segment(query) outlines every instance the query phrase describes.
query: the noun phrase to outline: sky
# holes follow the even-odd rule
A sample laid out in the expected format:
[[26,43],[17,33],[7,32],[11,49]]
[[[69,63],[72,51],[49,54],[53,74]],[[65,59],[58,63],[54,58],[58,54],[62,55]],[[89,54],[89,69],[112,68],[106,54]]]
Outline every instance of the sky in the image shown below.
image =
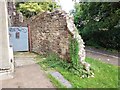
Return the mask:
[[64,11],[68,12],[73,9],[74,9],[74,4],[72,0],[60,0],[60,4],[63,10],[66,10]]

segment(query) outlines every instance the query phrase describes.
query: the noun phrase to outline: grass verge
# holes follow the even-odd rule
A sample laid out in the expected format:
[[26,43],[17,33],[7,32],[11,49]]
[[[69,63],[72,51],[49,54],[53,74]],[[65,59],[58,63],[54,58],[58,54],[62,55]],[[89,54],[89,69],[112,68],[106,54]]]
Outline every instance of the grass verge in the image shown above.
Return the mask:
[[[91,64],[91,66],[94,71],[95,77],[93,78],[80,78],[80,76],[74,74],[70,71],[69,71],[64,67],[66,67],[66,63],[69,67],[69,63],[68,65],[65,61],[63,65],[63,61],[60,61],[60,60],[56,58],[56,59],[55,61],[53,57],[53,60],[51,56],[51,58],[42,59],[43,57],[42,58],[39,56],[36,58],[38,62],[38,64],[42,66],[44,70],[53,69],[58,71],[71,83],[74,88],[117,88],[118,86],[118,67],[108,64],[102,62],[97,60],[95,60],[91,58],[86,58],[86,61]],[[55,86],[59,88],[63,87],[57,83],[53,77],[52,79],[50,75],[49,77],[53,82],[53,84],[57,84]]]

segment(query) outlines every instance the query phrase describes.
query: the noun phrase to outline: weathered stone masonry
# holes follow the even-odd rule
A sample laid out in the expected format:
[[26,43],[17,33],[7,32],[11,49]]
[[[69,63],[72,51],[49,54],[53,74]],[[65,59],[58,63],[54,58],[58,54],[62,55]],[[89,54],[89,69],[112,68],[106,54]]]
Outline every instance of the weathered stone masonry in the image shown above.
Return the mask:
[[71,35],[69,31],[68,30],[66,21],[65,12],[56,11],[51,13],[49,12],[45,12],[36,16],[31,18],[30,25],[31,34],[32,44],[32,51],[36,52],[40,54],[44,54],[51,53],[53,52],[58,54],[60,57],[68,60],[69,58],[69,38]]
[[72,17],[63,11],[61,10],[56,10],[53,12],[48,12],[40,13],[37,15],[32,17],[28,20],[22,23],[17,24],[14,26],[27,26],[28,23],[30,27],[31,41],[31,47],[32,51],[40,54],[44,54],[47,55],[49,53],[55,53],[59,55],[59,57],[60,57],[69,61],[70,61],[69,48],[70,41],[70,37],[74,38],[78,41],[79,47],[79,54],[78,52],[79,58],[79,62],[83,65],[84,65],[86,70],[89,72],[90,68],[90,64],[86,62],[85,61],[85,55],[86,57],[84,46],[85,48],[84,43],[81,37],[75,27],[73,17]]

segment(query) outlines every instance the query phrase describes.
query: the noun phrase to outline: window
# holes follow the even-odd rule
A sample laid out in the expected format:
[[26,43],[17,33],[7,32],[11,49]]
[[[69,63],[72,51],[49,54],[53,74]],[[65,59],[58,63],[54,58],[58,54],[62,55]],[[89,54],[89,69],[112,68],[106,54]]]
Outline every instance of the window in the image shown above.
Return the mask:
[[16,39],[19,39],[20,37],[20,33],[18,32],[16,32]]

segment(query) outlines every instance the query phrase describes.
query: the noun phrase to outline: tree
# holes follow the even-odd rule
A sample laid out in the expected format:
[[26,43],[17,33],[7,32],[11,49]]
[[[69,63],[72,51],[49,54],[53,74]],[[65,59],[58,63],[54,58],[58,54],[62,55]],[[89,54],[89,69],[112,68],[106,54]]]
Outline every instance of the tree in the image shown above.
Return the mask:
[[82,35],[87,45],[98,45],[107,48],[112,48],[117,49],[120,44],[118,39],[120,39],[120,38],[118,38],[120,35],[120,5],[119,1],[118,3],[112,2],[95,2],[89,3],[91,2],[88,2],[84,3],[76,3],[75,5],[75,9],[74,13],[75,23],[77,27]]
[[39,13],[40,12],[49,11],[53,11],[54,8],[58,8],[59,6],[54,2],[51,1],[53,0],[48,0],[45,2],[26,2],[22,3],[24,2],[20,3],[17,3],[16,7],[17,5],[17,10],[23,13],[24,16],[29,17],[30,17]]

